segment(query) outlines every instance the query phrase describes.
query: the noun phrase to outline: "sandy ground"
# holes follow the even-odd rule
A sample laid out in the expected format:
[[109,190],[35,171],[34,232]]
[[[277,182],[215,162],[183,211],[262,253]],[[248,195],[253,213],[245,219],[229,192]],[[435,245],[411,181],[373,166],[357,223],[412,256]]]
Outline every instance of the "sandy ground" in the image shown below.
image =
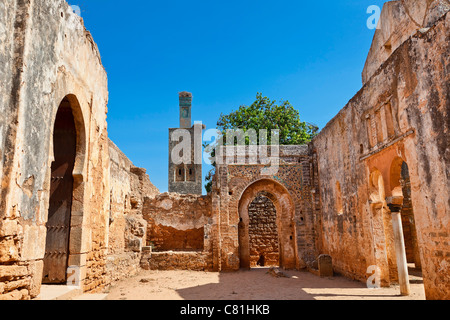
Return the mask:
[[232,273],[214,273],[187,271],[142,271],[135,276],[119,282],[110,288],[107,300],[114,300],[403,300],[425,300],[425,295],[421,278],[411,276],[411,283],[412,295],[408,297],[402,297],[398,286],[378,289],[368,289],[365,284],[338,276],[330,278],[321,278],[308,272],[294,271],[282,271],[287,277],[278,278],[268,273],[268,269],[262,268]]

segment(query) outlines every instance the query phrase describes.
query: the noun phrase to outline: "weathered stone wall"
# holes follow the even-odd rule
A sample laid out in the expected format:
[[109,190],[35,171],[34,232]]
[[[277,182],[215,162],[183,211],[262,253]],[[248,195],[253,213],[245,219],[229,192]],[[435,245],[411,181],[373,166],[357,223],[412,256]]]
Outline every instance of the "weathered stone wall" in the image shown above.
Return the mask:
[[116,282],[128,277],[135,275],[141,270],[140,263],[142,255],[140,252],[125,252],[120,254],[108,255],[107,260],[106,269],[107,267],[108,281],[109,279],[108,285],[112,285]]
[[109,227],[107,267],[109,278],[113,281],[118,280],[123,277],[135,274],[139,269],[141,251],[146,242],[147,222],[143,219],[142,212],[144,201],[144,197],[155,197],[159,192],[157,188],[151,183],[145,169],[135,167],[132,163],[119,149],[112,141],[109,141],[110,169],[110,198]]
[[[15,46],[14,38],[16,33],[20,33],[24,26],[22,25],[17,30],[14,26],[16,15],[14,4],[4,1],[0,1],[0,32],[0,61],[0,79],[2,79],[2,83],[0,86],[0,181],[3,181],[3,171],[5,152],[6,147],[11,148],[11,146],[8,146],[7,135],[9,130],[7,124],[11,122],[14,118],[14,110],[9,107],[14,102],[10,100],[16,97],[10,94],[13,90],[13,86],[17,86],[18,80],[17,72],[12,72],[22,63],[21,59],[14,59],[14,55],[21,53],[22,49],[20,45]],[[2,201],[3,193],[0,193],[0,204]],[[24,41],[16,36],[17,41]]]
[[[108,139],[106,120],[108,95],[106,74],[96,45],[80,19],[63,0],[0,0],[0,233],[0,299],[29,299],[39,295],[46,247],[47,221],[49,205],[54,126],[57,110],[63,100],[67,101],[73,113],[77,137],[68,258],[69,266],[78,267],[80,283],[84,291],[98,291],[124,276],[136,272],[140,266],[151,269],[233,270],[251,266],[251,213],[248,206],[263,191],[275,207],[279,250],[279,265],[288,268],[316,268],[319,254],[329,254],[335,271],[355,279],[366,281],[368,266],[380,267],[383,286],[398,281],[390,213],[386,197],[403,197],[406,241],[418,247],[427,299],[450,299],[450,257],[449,244],[450,181],[449,138],[450,82],[450,17],[448,0],[425,1],[407,0],[387,3],[363,72],[364,87],[334,119],[330,121],[310,146],[280,146],[280,163],[275,172],[262,171],[269,166],[262,163],[247,163],[251,156],[244,155],[244,163],[239,163],[240,149],[228,147],[220,152],[229,152],[239,161],[218,165],[212,192],[209,196],[169,194],[161,194],[151,183],[144,169],[134,167],[130,160]],[[182,181],[180,191],[201,194],[201,169],[196,169],[194,181]],[[409,190],[402,185],[401,169],[404,162],[409,168]],[[142,246],[151,244],[157,252],[146,251],[141,255]],[[406,224],[408,216],[414,217],[414,226]],[[408,255],[411,262],[413,250],[409,244]],[[176,182],[173,168],[169,181]]]
[[143,253],[141,261],[141,267],[145,270],[180,270],[203,271],[212,271],[212,262],[211,255],[206,252],[184,252],[180,251],[176,252],[172,251],[167,251],[165,252],[161,252]]
[[[334,119],[329,122],[312,144],[317,154],[317,166],[320,184],[320,197],[323,211],[320,223],[321,240],[318,246],[321,252],[332,256],[335,270],[350,277],[364,281],[368,278],[367,267],[377,265],[381,268],[383,283],[389,284],[396,269],[393,252],[389,209],[386,204],[386,197],[401,195],[400,174],[402,161],[407,163],[410,175],[412,208],[414,212],[426,294],[428,299],[450,299],[450,255],[448,241],[450,226],[448,216],[450,211],[449,146],[450,74],[450,17],[448,13],[429,29],[418,32],[398,47],[381,67],[375,72],[362,89]],[[335,205],[340,202],[344,205],[341,213]]]
[[[72,175],[74,180],[67,265],[77,267],[79,271],[77,279],[84,291],[99,291],[120,273],[124,274],[138,265],[140,258],[136,253],[141,245],[139,239],[145,237],[145,223],[139,215],[145,196],[149,197],[159,192],[150,182],[143,169],[135,168],[131,163],[108,139],[106,120],[108,94],[106,73],[102,65],[99,52],[89,32],[85,30],[82,21],[64,0],[40,1],[0,0],[0,80],[0,263],[0,299],[29,299],[38,295],[41,287],[44,256],[46,249],[47,220],[50,193],[51,167],[53,159],[53,133],[56,113],[63,100],[70,105],[75,122],[76,134],[76,150],[75,165]],[[110,152],[113,160],[110,168]]]
[[433,26],[440,17],[446,12],[450,11],[450,2],[447,0],[400,0],[398,1],[389,1],[384,4],[380,17],[379,24],[375,33],[362,75],[364,85],[400,45],[420,29]]
[[131,168],[133,164],[110,140],[109,144],[110,164],[110,200],[109,227],[110,235],[108,245],[110,254],[122,253],[125,247],[125,239],[124,235],[126,226],[126,216],[129,212],[131,206],[129,197],[131,193],[132,183]]
[[[247,147],[244,152],[238,147],[226,147],[218,152],[219,156],[227,154],[229,160],[218,163],[214,179],[212,195],[212,213],[214,225],[212,225],[214,270],[237,270],[241,267],[250,267],[249,254],[249,217],[248,208],[250,203],[262,192],[269,195],[276,208],[280,251],[280,266],[287,268],[305,268],[317,258],[316,245],[315,219],[316,203],[315,194],[316,188],[312,160],[308,146],[280,146],[279,153],[280,158],[278,166],[272,162],[274,171],[264,171],[271,166],[261,164],[261,158]],[[249,164],[250,159],[256,160],[257,164]],[[231,161],[229,156],[234,157],[235,161]]]
[[270,199],[262,193],[258,197],[253,200],[249,207],[249,231],[250,253],[250,267],[263,266],[279,266],[279,251],[276,208]]
[[210,196],[192,195],[183,195],[176,193],[162,193],[153,198],[146,197],[144,201],[143,216],[147,223],[147,247],[141,259],[141,267],[145,269],[170,270],[180,269],[185,270],[212,270],[212,235],[211,200]]
[[166,251],[170,250],[177,251],[201,251],[204,249],[205,227],[211,214],[211,202],[209,197],[196,195],[183,195],[175,193],[166,193],[158,195],[154,198],[145,198],[143,213],[144,219],[148,222],[147,235],[147,245],[153,247],[153,251]]
[[85,289],[102,284],[104,280],[104,273],[109,196],[107,188],[108,172],[108,145],[106,127],[106,107],[108,98],[106,74],[102,66],[98,50],[90,35],[85,29],[80,18],[74,14],[66,2],[61,0],[45,1],[1,0],[0,5],[0,35],[2,43],[0,51],[0,65],[2,84],[0,88],[0,174],[1,184],[0,207],[0,262],[3,271],[12,270],[23,270],[19,266],[27,268],[29,277],[20,287],[4,290],[1,294],[10,294],[24,299],[35,296],[39,292],[45,246],[50,177],[50,169],[53,152],[52,143],[53,126],[56,113],[63,98],[69,97],[75,118],[78,137],[76,168],[74,174],[76,185],[75,192],[79,201],[75,200],[71,228],[71,243],[69,263],[80,267]]

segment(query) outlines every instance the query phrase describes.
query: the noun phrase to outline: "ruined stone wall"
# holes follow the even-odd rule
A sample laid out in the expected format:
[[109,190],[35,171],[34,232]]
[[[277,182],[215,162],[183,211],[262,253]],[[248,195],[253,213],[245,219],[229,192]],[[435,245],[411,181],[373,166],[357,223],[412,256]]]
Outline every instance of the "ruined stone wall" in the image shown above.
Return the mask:
[[22,241],[24,234],[23,228],[19,223],[19,214],[6,214],[6,205],[7,189],[12,183],[11,179],[14,153],[14,146],[17,133],[18,107],[20,94],[17,92],[23,76],[19,69],[24,63],[24,35],[27,28],[25,17],[29,10],[25,5],[16,8],[14,2],[0,1],[0,43],[0,77],[1,81],[0,90],[0,191],[0,299],[24,299],[38,292],[38,285],[30,281],[29,274],[34,271],[35,263],[22,263],[20,258]]
[[[320,184],[320,198],[323,212],[320,223],[321,240],[318,245],[321,251],[332,256],[335,270],[350,277],[364,281],[368,278],[367,267],[377,265],[381,268],[383,281],[389,284],[396,266],[392,264],[392,240],[389,209],[386,204],[386,197],[401,195],[400,170],[402,162],[406,162],[409,168],[411,188],[411,200],[415,218],[426,294],[428,299],[450,299],[450,254],[448,245],[450,201],[449,154],[448,150],[450,95],[450,17],[448,13],[429,29],[418,32],[400,46],[374,74],[360,91],[336,117],[329,122],[312,144],[317,154],[317,168]],[[341,212],[338,207],[338,202],[344,204]]]
[[74,175],[76,183],[75,193],[79,202],[75,200],[71,228],[72,244],[69,263],[80,267],[85,289],[102,285],[104,280],[109,198],[107,185],[108,175],[108,146],[106,126],[106,107],[108,98],[106,74],[102,66],[98,50],[90,35],[85,29],[80,18],[74,14],[66,2],[61,0],[45,1],[1,0],[0,5],[0,24],[2,45],[0,51],[1,78],[0,97],[0,174],[1,184],[0,207],[0,263],[6,275],[17,269],[21,275],[26,267],[28,278],[16,288],[10,285],[0,293],[26,299],[39,293],[45,246],[50,174],[53,150],[52,145],[53,124],[57,110],[64,97],[70,97],[76,123],[78,138],[77,160]]
[[189,252],[183,251],[178,252],[170,251],[162,252],[143,253],[141,261],[141,267],[145,270],[179,270],[202,271],[212,271],[212,261],[210,253],[206,252]]
[[147,245],[153,247],[153,251],[203,251],[204,247],[205,227],[211,214],[211,205],[210,198],[206,196],[192,195],[183,195],[175,193],[166,193],[158,195],[154,198],[146,198],[144,204],[143,215],[148,224],[147,233]]
[[123,253],[125,246],[125,239],[124,235],[126,226],[126,216],[130,209],[130,198],[132,183],[132,179],[130,170],[133,165],[131,161],[110,141],[109,143],[110,165],[110,200],[109,223],[109,229],[110,233],[108,245],[110,254]]
[[[279,155],[280,163],[272,168],[276,171],[265,171],[271,166],[262,164],[260,158],[246,147],[244,154],[238,147],[226,147],[219,152],[219,156],[227,154],[236,158],[234,162],[228,158],[227,162],[222,163],[217,166],[213,184],[212,199],[213,220],[212,233],[214,237],[213,246],[214,270],[237,270],[242,267],[250,267],[249,254],[249,218],[248,207],[261,191],[268,195],[276,207],[280,252],[280,266],[288,268],[305,268],[316,260],[317,256],[316,247],[317,237],[314,226],[316,222],[315,213],[317,209],[315,195],[316,188],[311,155],[308,146],[280,146]],[[257,160],[257,164],[250,164],[250,159]]]
[[143,219],[142,212],[144,201],[144,197],[155,197],[160,191],[151,183],[145,169],[135,167],[133,164],[113,142],[109,140],[110,170],[110,196],[109,227],[107,268],[110,281],[115,281],[127,276],[135,274],[139,269],[142,248],[146,243],[147,222]]
[[279,266],[279,250],[276,209],[271,200],[262,193],[258,197],[253,200],[249,207],[249,230],[250,252],[250,267],[263,266]]
[[389,1],[384,4],[370,50],[362,74],[362,78],[364,85],[374,74],[379,68],[403,42],[413,35],[420,29],[427,28],[433,26],[440,17],[446,12],[450,11],[450,2],[447,0],[400,0],[398,1]]
[[185,270],[212,270],[211,223],[211,200],[210,196],[192,195],[183,195],[176,193],[162,193],[153,198],[144,198],[143,216],[147,223],[147,245],[152,252],[142,255],[141,267],[145,269],[170,270],[180,269]]

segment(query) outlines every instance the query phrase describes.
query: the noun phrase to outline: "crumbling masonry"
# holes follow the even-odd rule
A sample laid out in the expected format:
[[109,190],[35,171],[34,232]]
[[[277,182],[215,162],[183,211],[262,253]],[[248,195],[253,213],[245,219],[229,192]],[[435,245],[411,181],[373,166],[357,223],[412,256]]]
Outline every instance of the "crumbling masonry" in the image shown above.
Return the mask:
[[[323,274],[336,273],[365,282],[371,265],[378,267],[382,286],[400,283],[402,295],[408,293],[406,262],[422,270],[427,299],[450,299],[450,182],[449,175],[450,43],[450,3],[446,0],[407,0],[386,2],[362,75],[363,87],[308,146],[280,146],[279,169],[268,176],[263,169],[268,166],[261,162],[250,164],[251,152],[247,149],[245,160],[217,165],[211,193],[205,196],[199,194],[198,168],[183,167],[178,183],[175,167],[169,176],[178,192],[161,194],[152,184],[145,170],[137,167],[108,139],[106,118],[108,98],[107,79],[95,41],[64,0],[0,0],[0,299],[32,299],[39,295],[42,283],[65,284],[72,271],[77,273],[77,282],[85,292],[101,291],[119,279],[145,269],[182,269],[216,271],[232,271],[262,265],[271,265]],[[181,119],[180,128],[190,129],[190,112]],[[218,152],[240,155],[237,147],[227,147]],[[190,93],[182,93],[179,101],[190,104]],[[189,169],[196,173],[189,179]]]

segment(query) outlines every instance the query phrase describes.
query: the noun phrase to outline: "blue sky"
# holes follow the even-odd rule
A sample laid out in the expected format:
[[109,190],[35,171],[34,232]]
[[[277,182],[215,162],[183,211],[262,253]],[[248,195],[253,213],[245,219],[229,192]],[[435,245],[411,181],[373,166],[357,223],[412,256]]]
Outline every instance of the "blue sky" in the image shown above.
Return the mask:
[[[135,165],[146,168],[152,182],[164,193],[168,187],[168,127],[178,127],[178,91],[189,91],[193,93],[192,120],[201,120],[209,128],[214,128],[221,113],[229,113],[244,104],[249,105],[254,101],[257,91],[275,100],[288,100],[299,110],[302,120],[314,123],[323,128],[362,87],[361,74],[374,32],[367,28],[367,8],[372,5],[382,6],[385,1],[367,0],[343,1],[295,1],[239,0],[220,1],[211,0],[167,1],[139,0],[118,1],[114,0],[69,0],[70,4],[79,6],[87,29],[91,32],[99,48],[109,81],[108,129],[110,137]],[[204,165],[204,174],[210,168]]]

